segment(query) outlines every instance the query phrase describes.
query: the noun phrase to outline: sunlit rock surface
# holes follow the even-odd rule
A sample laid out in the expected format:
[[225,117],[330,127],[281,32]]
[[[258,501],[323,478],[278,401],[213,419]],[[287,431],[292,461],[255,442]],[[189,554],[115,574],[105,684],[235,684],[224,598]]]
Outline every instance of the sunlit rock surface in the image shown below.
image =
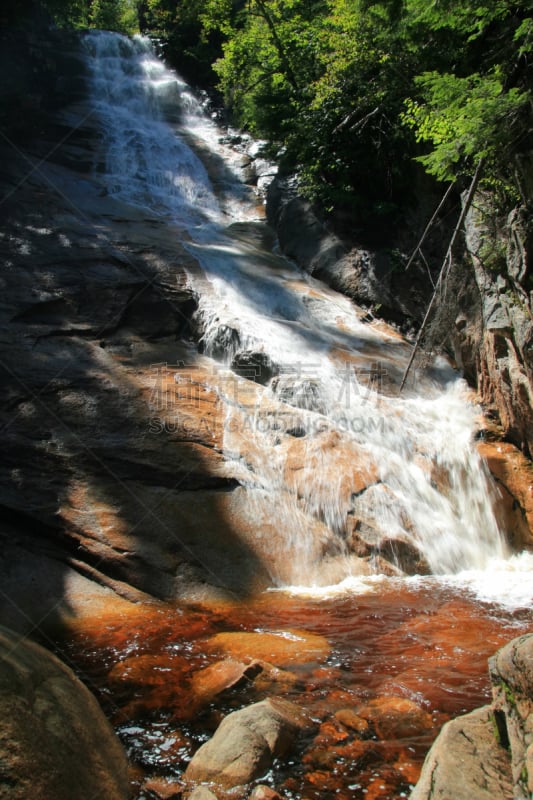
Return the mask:
[[475,798],[481,800],[511,800],[513,796],[509,755],[496,738],[493,716],[490,707],[483,707],[446,724],[432,748],[423,768],[420,780],[411,795],[411,800],[469,800]]
[[528,634],[513,640],[498,651],[488,662],[493,694],[493,703],[446,723],[428,754],[418,783],[411,795],[411,800],[452,799],[466,800],[473,797],[489,800],[529,800],[533,790],[532,756],[533,748],[533,636]]
[[299,732],[310,725],[305,715],[295,704],[275,699],[266,700],[232,713],[225,718],[212,738],[196,752],[185,773],[185,780],[197,782],[212,781],[224,788],[230,788],[248,783],[266,773],[272,762],[273,758],[285,755],[294,743]]

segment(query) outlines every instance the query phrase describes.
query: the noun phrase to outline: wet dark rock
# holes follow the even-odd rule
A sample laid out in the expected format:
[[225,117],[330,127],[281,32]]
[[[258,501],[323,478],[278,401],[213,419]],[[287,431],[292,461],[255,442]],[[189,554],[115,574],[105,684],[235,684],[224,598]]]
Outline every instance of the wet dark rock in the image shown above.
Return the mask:
[[224,361],[227,356],[231,356],[238,348],[240,344],[240,335],[238,330],[227,325],[222,325],[213,333],[211,333],[208,339],[204,338],[201,342],[201,349],[213,358]]
[[406,539],[397,538],[385,538],[381,541],[377,550],[377,554],[408,575],[427,575],[431,574],[431,570],[427,561],[421,552],[414,543]]
[[26,800],[30,797],[36,800],[70,800],[74,797],[80,800],[91,800],[102,795],[107,800],[125,800],[130,796],[126,755],[93,696],[68,667],[42,647],[0,627],[0,713],[2,720],[0,739],[0,796],[14,800]]
[[284,376],[278,376],[272,380],[272,389],[279,401],[288,405],[305,410],[315,411],[319,413],[325,413],[326,409],[325,401],[322,395],[320,383],[318,380],[311,378],[295,378]]
[[235,354],[231,363],[231,369],[240,376],[264,385],[268,384],[273,377],[278,373],[278,369],[265,352],[242,351]]
[[346,708],[348,709],[342,709],[335,713],[335,718],[345,727],[353,731],[363,738],[369,733],[370,729],[368,720],[358,714],[352,709]]
[[268,189],[267,219],[277,232],[282,251],[297,262],[299,266],[337,290],[345,294],[359,304],[375,310],[378,316],[388,321],[409,327],[417,320],[421,320],[429,285],[427,277],[416,265],[412,265],[410,279],[406,281],[400,257],[392,254],[391,250],[356,246],[343,240],[329,229],[317,216],[311,204],[298,195],[287,179],[280,178],[273,181]]

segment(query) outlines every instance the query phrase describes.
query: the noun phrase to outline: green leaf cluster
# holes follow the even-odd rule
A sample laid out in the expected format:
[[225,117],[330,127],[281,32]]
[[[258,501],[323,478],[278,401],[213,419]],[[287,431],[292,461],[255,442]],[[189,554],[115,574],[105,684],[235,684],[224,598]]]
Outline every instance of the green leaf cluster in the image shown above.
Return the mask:
[[9,26],[26,26],[44,13],[59,27],[76,29],[95,28],[107,29],[129,35],[139,32],[139,10],[142,0],[4,0],[3,8],[0,17]]
[[453,180],[461,170],[467,169],[467,165],[484,158],[488,161],[493,170],[498,168],[498,162],[506,153],[510,131],[517,126],[521,111],[528,99],[527,93],[515,87],[505,92],[502,81],[494,71],[484,76],[477,73],[461,78],[449,73],[440,74],[434,71],[419,76],[414,83],[420,90],[423,101],[408,98],[405,102],[406,110],[401,116],[401,120],[412,129],[418,142],[429,142],[432,146],[430,152],[417,158],[438,180]]

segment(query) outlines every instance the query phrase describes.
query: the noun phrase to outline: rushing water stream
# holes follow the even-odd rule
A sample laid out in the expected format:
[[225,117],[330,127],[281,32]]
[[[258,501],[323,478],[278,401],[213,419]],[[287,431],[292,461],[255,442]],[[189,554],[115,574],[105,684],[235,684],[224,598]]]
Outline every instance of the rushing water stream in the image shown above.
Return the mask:
[[[257,201],[241,181],[231,152],[186,85],[162,65],[146,42],[95,32],[86,37],[93,103],[102,128],[101,176],[109,194],[157,213],[173,227],[206,275],[189,277],[199,297],[198,323],[204,356],[215,358],[226,376],[252,363],[256,381],[252,403],[238,396],[241,384],[223,379],[215,387],[226,407],[224,455],[248,493],[255,520],[266,520],[280,532],[280,569],[271,576],[274,591],[248,606],[185,613],[157,608],[82,634],[72,644],[72,654],[105,694],[111,712],[133,756],[146,770],[177,780],[196,745],[214,728],[220,713],[262,696],[265,686],[305,705],[321,726],[318,737],[303,744],[293,764],[278,764],[267,780],[293,797],[404,797],[416,778],[421,760],[442,721],[482,702],[487,696],[486,657],[530,622],[532,557],[509,553],[494,510],[495,493],[473,441],[478,411],[469,401],[465,385],[444,361],[437,361],[398,398],[398,386],[410,352],[404,340],[385,326],[366,322],[350,301],[303,274],[290,263],[264,247]],[[202,643],[217,631],[286,631],[290,628],[318,633],[330,643],[321,658],[292,660],[283,680],[258,687],[256,679],[197,709],[190,700],[192,674],[216,658]],[[365,744],[332,715],[379,701],[380,696],[408,700],[422,709],[410,727],[373,721]],[[310,531],[310,519],[329,541],[336,568],[330,572]],[[401,577],[403,547],[429,577]],[[379,547],[391,551],[389,577],[380,574]],[[287,491],[288,475],[298,473],[296,490]],[[296,440],[301,464],[290,472]],[[286,656],[273,655],[272,663],[287,667]],[[187,142],[205,154],[208,169]],[[210,178],[216,163],[216,192]]]

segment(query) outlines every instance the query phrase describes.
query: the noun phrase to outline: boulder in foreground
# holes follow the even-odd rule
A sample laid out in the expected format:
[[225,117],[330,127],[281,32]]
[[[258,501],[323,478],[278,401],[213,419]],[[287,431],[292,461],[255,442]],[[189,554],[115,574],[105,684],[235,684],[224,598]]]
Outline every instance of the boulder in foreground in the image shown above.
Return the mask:
[[197,751],[186,770],[185,777],[188,781],[201,782],[212,781],[222,787],[230,788],[248,783],[264,774],[270,767],[274,757],[284,755],[291,747],[299,731],[308,724],[303,713],[297,706],[289,702],[277,699],[268,699],[229,714],[222,722],[212,738]]
[[0,800],[7,800],[94,800],[101,797],[110,800],[125,800],[129,795],[126,754],[94,697],[67,666],[44,648],[4,628],[0,627],[0,783]]

